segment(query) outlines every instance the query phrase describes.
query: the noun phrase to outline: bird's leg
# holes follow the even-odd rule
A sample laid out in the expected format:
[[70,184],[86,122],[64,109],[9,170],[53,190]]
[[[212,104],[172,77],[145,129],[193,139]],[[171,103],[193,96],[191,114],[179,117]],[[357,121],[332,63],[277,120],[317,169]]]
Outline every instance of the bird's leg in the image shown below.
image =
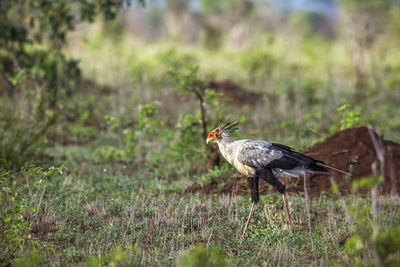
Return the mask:
[[292,231],[292,228],[290,216],[287,202],[286,193],[286,189],[285,185],[280,182],[274,175],[271,169],[263,169],[259,171],[258,175],[267,182],[271,184],[276,190],[282,194],[284,202],[286,214],[287,216],[287,221],[289,229]]
[[243,238],[247,232],[248,226],[250,222],[255,209],[256,204],[259,200],[259,188],[258,190],[259,178],[257,177],[250,177],[249,176],[248,181],[250,187],[252,203],[252,206],[243,232],[242,237]]
[[244,237],[247,231],[249,223],[250,223],[252,215],[253,215],[256,204],[257,203],[253,201],[252,204],[252,206],[250,211],[249,216],[246,223],[242,236],[242,238]]
[[285,207],[287,219],[288,226],[290,230],[291,231],[292,231],[292,227],[290,215],[287,202],[286,193],[286,192],[282,194]]

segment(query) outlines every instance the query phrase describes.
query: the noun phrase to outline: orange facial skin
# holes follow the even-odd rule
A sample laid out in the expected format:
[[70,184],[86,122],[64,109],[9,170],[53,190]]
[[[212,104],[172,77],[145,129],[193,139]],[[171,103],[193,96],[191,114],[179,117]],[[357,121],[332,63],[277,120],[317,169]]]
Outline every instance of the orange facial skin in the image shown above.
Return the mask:
[[211,131],[208,136],[206,140],[207,145],[210,141],[212,141],[216,139],[216,133],[213,131]]
[[206,142],[207,144],[212,141],[220,140],[222,138],[223,132],[219,127],[215,129],[210,132],[206,140]]

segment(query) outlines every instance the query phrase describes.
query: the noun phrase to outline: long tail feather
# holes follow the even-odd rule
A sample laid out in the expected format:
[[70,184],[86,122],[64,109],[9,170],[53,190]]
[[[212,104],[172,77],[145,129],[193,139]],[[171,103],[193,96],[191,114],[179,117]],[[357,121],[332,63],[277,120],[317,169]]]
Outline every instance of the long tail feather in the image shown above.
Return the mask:
[[312,171],[324,172],[328,172],[328,170],[326,169],[324,164],[320,164],[323,162],[317,161],[311,163],[306,167],[309,169],[314,170]]
[[323,166],[327,168],[338,172],[349,176],[351,176],[353,175],[349,173],[336,168],[322,163],[318,163],[318,164]]

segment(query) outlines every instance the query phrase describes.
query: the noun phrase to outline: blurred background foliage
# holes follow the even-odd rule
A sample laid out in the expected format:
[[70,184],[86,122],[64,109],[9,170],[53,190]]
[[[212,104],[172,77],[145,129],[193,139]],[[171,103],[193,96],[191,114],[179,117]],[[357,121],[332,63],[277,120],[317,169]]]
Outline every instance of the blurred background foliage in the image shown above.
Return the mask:
[[[400,141],[400,13],[400,3],[396,0],[304,0],[300,1],[254,0],[149,0],[145,1],[109,0],[83,0],[61,1],[39,0],[0,0],[0,167],[2,210],[9,215],[1,217],[1,243],[9,248],[1,256],[2,261],[8,263],[22,253],[25,244],[37,249],[41,245],[30,240],[31,228],[40,219],[33,208],[40,206],[40,195],[57,194],[61,188],[74,188],[71,184],[96,188],[100,192],[109,192],[101,186],[113,188],[118,185],[110,182],[102,186],[103,178],[112,172],[140,184],[145,180],[154,188],[164,187],[166,191],[175,193],[197,179],[209,180],[208,170],[218,174],[229,169],[225,162],[220,162],[215,147],[205,147],[203,135],[226,119],[235,119],[241,122],[239,137],[251,137],[281,142],[302,149],[339,130],[362,125],[372,126],[394,141]],[[219,258],[219,250],[210,250],[200,247],[181,259],[183,263],[207,260],[209,254]],[[68,173],[54,172],[48,173],[51,166],[67,165]],[[47,181],[47,177],[55,177],[48,186],[34,184],[33,180]],[[25,257],[41,263],[41,254],[34,252]],[[41,193],[30,195],[29,201],[22,196],[36,187]],[[113,261],[117,253],[98,261]],[[67,261],[77,261],[69,252]]]

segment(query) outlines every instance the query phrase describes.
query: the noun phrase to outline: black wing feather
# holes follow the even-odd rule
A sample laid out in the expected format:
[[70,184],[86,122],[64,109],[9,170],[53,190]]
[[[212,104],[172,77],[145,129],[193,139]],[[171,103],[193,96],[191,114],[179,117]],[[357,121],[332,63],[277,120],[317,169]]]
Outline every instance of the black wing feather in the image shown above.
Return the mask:
[[295,159],[284,155],[282,158],[271,161],[270,163],[265,166],[266,167],[273,168],[277,168],[286,170],[290,170],[298,166],[300,166],[298,161]]
[[321,161],[319,161],[295,151],[291,147],[276,143],[272,143],[273,147],[281,151],[283,155],[280,159],[276,159],[270,162],[266,167],[273,168],[278,168],[286,170],[289,170],[299,166],[299,167],[303,167],[312,170],[323,172],[327,172],[326,168],[317,163],[324,163]]

